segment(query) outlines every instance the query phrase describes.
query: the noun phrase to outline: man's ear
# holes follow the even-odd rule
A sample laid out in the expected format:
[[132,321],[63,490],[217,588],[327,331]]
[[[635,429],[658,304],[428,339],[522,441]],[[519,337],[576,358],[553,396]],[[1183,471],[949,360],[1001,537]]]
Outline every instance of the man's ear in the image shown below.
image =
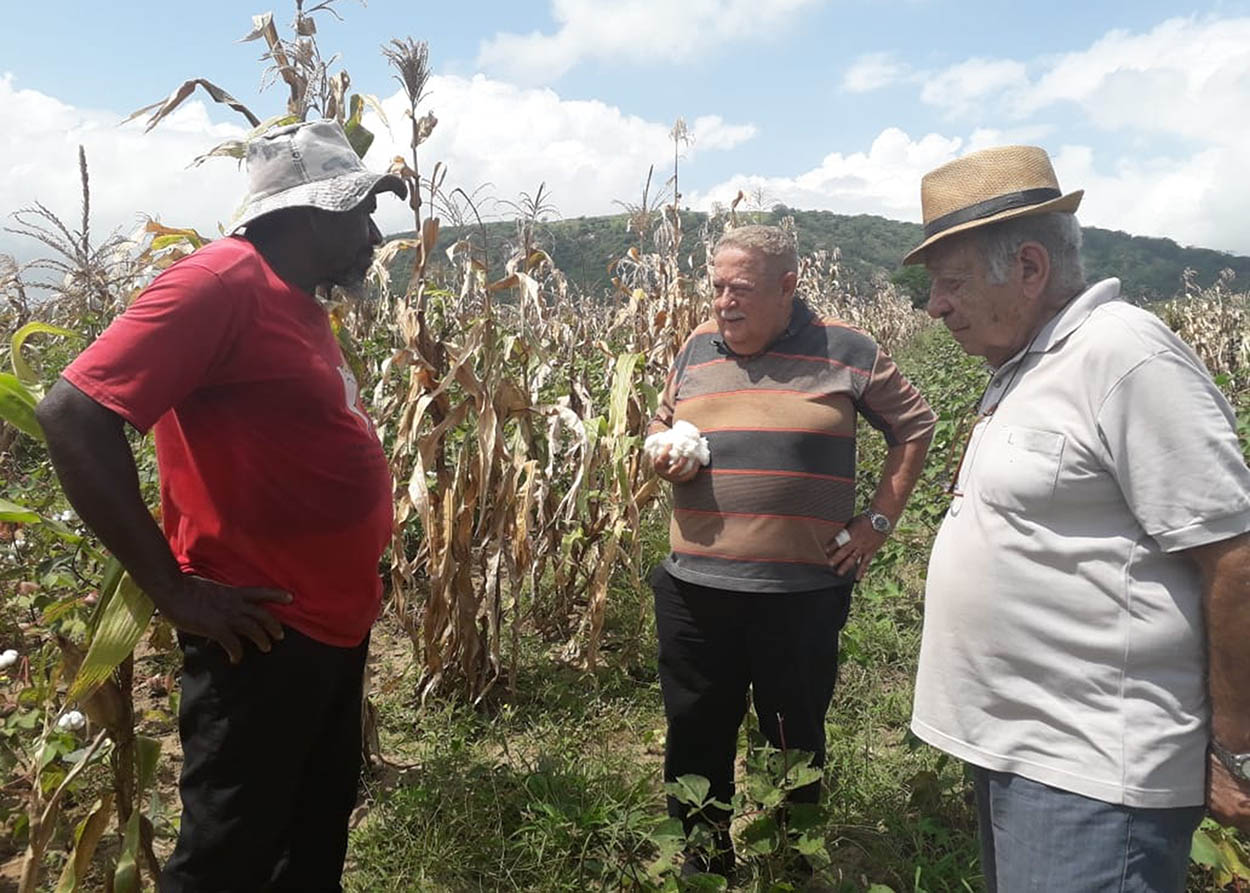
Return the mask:
[[1045,294],[1049,279],[1050,265],[1047,249],[1038,242],[1029,241],[1022,244],[1017,255],[1020,264],[1021,286],[1023,294],[1029,301],[1035,301]]
[[797,286],[797,273],[788,270],[783,276],[781,282],[782,292],[785,297],[789,297],[793,295]]

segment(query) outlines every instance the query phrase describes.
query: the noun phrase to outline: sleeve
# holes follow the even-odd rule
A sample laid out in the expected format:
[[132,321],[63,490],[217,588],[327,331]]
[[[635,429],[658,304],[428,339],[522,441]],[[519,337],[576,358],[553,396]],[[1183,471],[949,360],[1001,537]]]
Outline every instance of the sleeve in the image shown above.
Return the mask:
[[878,346],[876,357],[863,389],[855,402],[857,411],[875,428],[882,432],[889,447],[931,437],[936,421],[936,416],[921,394],[903,375],[888,353]]
[[1134,366],[1113,385],[1097,413],[1098,432],[1107,453],[1106,462],[1134,516],[1165,552],[1172,552],[1219,541],[1250,530],[1250,477],[1236,433],[1235,419],[1229,404],[1207,373],[1188,359],[1171,350],[1155,353]]
[[675,364],[669,371],[665,387],[661,395],[655,412],[651,418],[647,427],[648,435],[672,428],[674,419],[677,372],[677,368]]
[[106,330],[63,371],[62,376],[90,398],[113,411],[144,433],[166,412],[199,386],[210,380],[214,369],[222,360],[249,314],[248,295],[226,287],[217,274],[189,259],[160,274]]
[[648,423],[647,430],[648,435],[669,429],[673,426],[676,409],[676,396],[690,356],[696,333],[692,333],[684,343],[668,373],[664,390],[661,395],[655,412]]

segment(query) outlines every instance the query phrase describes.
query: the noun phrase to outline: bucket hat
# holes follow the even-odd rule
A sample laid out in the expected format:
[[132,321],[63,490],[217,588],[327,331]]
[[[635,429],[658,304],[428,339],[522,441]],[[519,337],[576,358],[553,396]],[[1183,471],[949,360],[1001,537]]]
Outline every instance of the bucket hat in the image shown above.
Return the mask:
[[338,212],[350,210],[376,191],[391,190],[402,199],[407,195],[406,186],[398,176],[369,171],[352,148],[341,126],[333,119],[292,124],[271,130],[248,142],[246,160],[249,183],[248,193],[231,223],[231,232],[236,232],[258,217],[287,207],[311,207]]

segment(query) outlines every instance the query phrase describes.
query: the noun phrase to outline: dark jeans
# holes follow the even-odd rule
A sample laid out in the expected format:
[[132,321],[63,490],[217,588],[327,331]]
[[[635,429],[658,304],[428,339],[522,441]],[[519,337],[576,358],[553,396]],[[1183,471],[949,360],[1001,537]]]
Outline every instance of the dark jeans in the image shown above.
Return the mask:
[[1181,893],[1185,888],[1192,834],[1204,815],[1204,807],[1137,808],[1103,802],[1011,774],[974,767],[983,870],[989,893]]
[[[814,765],[825,765],[825,716],[832,698],[837,672],[838,636],[849,612],[851,586],[796,593],[758,593],[729,591],[690,584],[674,578],[661,566],[651,573],[659,648],[659,673],[667,721],[664,778],[669,782],[687,773],[708,777],[713,797],[728,803],[734,792],[733,769],[739,727],[745,715],[749,686],[762,733],[774,747],[814,752]],[[793,802],[817,802],[820,786],[817,782],[792,793]],[[667,810],[690,828],[686,807],[670,797]]]
[[179,636],[184,652],[179,728],[184,755],[180,786],[183,809],[177,846],[161,875],[161,893],[224,893],[228,891],[338,891],[347,845],[348,821],[355,804],[360,773],[362,681],[368,641],[352,649],[325,645],[287,627],[284,636],[267,655],[248,645],[240,665],[232,666],[219,644],[197,636]]

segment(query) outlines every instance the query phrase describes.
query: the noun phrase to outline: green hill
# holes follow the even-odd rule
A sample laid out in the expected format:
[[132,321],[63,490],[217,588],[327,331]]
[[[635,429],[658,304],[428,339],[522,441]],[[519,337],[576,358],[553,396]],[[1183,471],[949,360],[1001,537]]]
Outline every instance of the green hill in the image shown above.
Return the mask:
[[[902,255],[921,240],[921,225],[870,215],[842,215],[824,211],[801,211],[778,206],[770,212],[743,215],[749,220],[773,224],[785,216],[793,216],[798,230],[800,253],[839,248],[844,278],[853,289],[871,290],[875,280],[892,278],[919,299],[927,285],[921,270],[905,272],[898,266]],[[1091,281],[1113,275],[1121,278],[1126,296],[1143,303],[1173,297],[1180,287],[1183,270],[1195,269],[1199,285],[1211,285],[1223,268],[1232,268],[1240,282],[1250,281],[1250,258],[1202,248],[1184,247],[1169,239],[1133,236],[1123,232],[1084,227],[1084,254],[1087,278]],[[534,241],[547,252],[576,288],[596,294],[611,288],[612,267],[639,239],[626,229],[626,216],[581,217],[538,223]],[[483,227],[451,227],[441,230],[435,262],[445,262],[445,249],[460,238],[472,238],[476,244],[487,243],[489,275],[494,279],[502,277],[505,262],[517,237],[517,227],[512,221],[486,223]],[[684,236],[682,249],[697,265],[703,261],[703,247],[699,237],[708,215],[684,210],[682,217]],[[395,264],[394,287],[406,287],[409,263],[401,256]],[[643,248],[650,249],[649,233]]]

